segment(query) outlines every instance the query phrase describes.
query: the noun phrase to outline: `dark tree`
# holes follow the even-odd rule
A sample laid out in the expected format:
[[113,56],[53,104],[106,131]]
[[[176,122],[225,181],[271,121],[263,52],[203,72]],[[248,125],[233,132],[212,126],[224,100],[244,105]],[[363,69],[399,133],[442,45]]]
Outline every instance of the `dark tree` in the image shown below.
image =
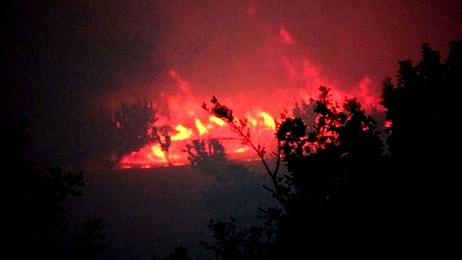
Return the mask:
[[153,257],[153,260],[191,260],[191,258],[187,249],[181,246],[176,246],[172,252],[166,257],[160,257],[162,258],[157,257]]
[[390,150],[391,166],[391,172],[397,182],[393,185],[395,206],[393,210],[400,213],[400,219],[396,221],[396,227],[401,230],[399,240],[403,245],[410,240],[414,240],[422,247],[433,247],[437,244],[452,244],[445,237],[451,237],[451,231],[458,215],[455,205],[459,204],[458,184],[455,167],[457,166],[454,150],[458,149],[457,137],[454,133],[454,121],[459,116],[456,92],[462,87],[462,41],[450,42],[448,58],[442,62],[440,53],[434,50],[427,44],[422,45],[421,59],[416,64],[410,60],[399,61],[399,69],[395,81],[389,77],[384,81],[382,95],[382,103],[386,110],[386,117],[390,123],[387,129],[389,137],[387,141]]
[[[436,253],[441,256],[454,251],[458,210],[459,200],[455,165],[454,146],[451,123],[457,118],[455,91],[462,86],[462,41],[451,42],[448,58],[443,64],[440,60],[440,55],[426,44],[422,45],[422,60],[415,65],[410,60],[400,61],[396,84],[388,77],[384,82],[382,100],[387,121],[386,136],[389,151],[384,153],[384,136],[374,118],[368,116],[355,99],[346,99],[341,108],[331,100],[328,87],[320,87],[320,94],[317,100],[296,107],[295,117],[283,117],[277,125],[276,137],[278,142],[275,169],[270,169],[265,156],[265,149],[252,143],[245,120],[235,118],[231,109],[219,103],[216,97],[211,98],[211,106],[204,104],[203,108],[212,114],[225,120],[244,142],[254,149],[261,160],[271,180],[272,187],[264,186],[278,202],[280,206],[261,209],[263,221],[251,241],[244,232],[236,232],[234,222],[211,222],[209,227],[214,233],[214,243],[205,245],[223,259],[233,258],[246,259],[246,252],[260,252],[256,258],[273,259],[285,259],[305,257],[364,256],[373,257],[406,255],[419,256],[423,254]],[[311,105],[314,116],[303,115]],[[281,173],[278,169],[281,162],[288,171]]]
[[219,171],[223,164],[228,163],[228,160],[226,156],[224,147],[218,139],[212,139],[208,140],[200,139],[192,140],[192,143],[186,145],[187,150],[188,154],[188,159],[193,167],[198,168],[207,172],[214,172]]
[[131,104],[123,102],[113,115],[113,126],[115,127],[114,146],[117,158],[117,163],[121,158],[121,157],[132,151],[136,151],[149,142],[152,141],[152,137],[149,132],[149,131],[154,125],[157,120],[156,115],[156,110],[153,104],[146,101],[139,100]]
[[95,260],[99,259],[101,255],[105,252],[107,247],[105,243],[106,237],[104,233],[102,232],[104,228],[104,220],[101,218],[96,218],[86,222],[83,228],[74,235],[74,245],[72,259],[77,260]]
[[[213,181],[203,192],[205,206],[215,221],[225,221],[231,216],[241,224],[245,226],[257,223],[258,207],[265,206],[272,202],[270,197],[261,188],[261,184],[268,182],[264,175],[255,173],[244,165],[228,159],[224,147],[218,139],[202,140],[192,140],[192,144],[187,145],[191,166],[212,177]],[[237,140],[227,140],[231,142]]]
[[[264,156],[264,149],[252,143],[249,135],[245,130],[245,120],[235,120],[231,110],[213,98],[211,107],[203,105],[207,111],[227,121],[236,132],[257,152],[265,166],[274,187],[265,186],[279,203],[279,207],[270,207],[262,212],[263,226],[259,228],[265,232],[259,234],[258,239],[259,243],[252,243],[253,247],[268,250],[264,255],[270,259],[281,259],[287,257],[313,256],[323,252],[336,252],[332,249],[344,250],[347,244],[351,245],[352,237],[359,232],[367,230],[366,225],[372,221],[367,217],[376,217],[365,208],[372,203],[379,203],[375,185],[381,177],[377,169],[382,163],[383,144],[375,120],[366,114],[357,101],[353,99],[346,99],[342,109],[331,101],[328,88],[320,87],[319,99],[313,101],[315,124],[309,127],[299,118],[283,117],[278,125],[276,135],[278,142],[277,162],[275,169],[270,169]],[[278,170],[280,158],[286,167],[286,173]],[[226,236],[221,235],[213,248],[217,248]],[[250,239],[240,243],[249,246]],[[236,250],[245,256],[241,248]],[[364,238],[361,243],[367,242]],[[225,253],[221,257],[226,258]]]
[[210,250],[214,253],[216,257],[219,257],[225,260],[252,260],[267,259],[268,257],[267,252],[269,243],[263,243],[262,238],[264,235],[264,229],[252,225],[249,229],[240,230],[236,227],[235,220],[232,216],[229,221],[216,221],[212,219],[207,226],[213,233],[214,244],[202,241],[200,243],[205,249]]
[[9,171],[5,174],[6,182],[7,206],[4,214],[6,218],[7,230],[5,239],[8,244],[5,256],[21,259],[37,258],[42,259],[61,259],[68,258],[74,253],[79,253],[70,248],[73,241],[69,239],[71,226],[68,219],[67,200],[70,196],[79,197],[83,195],[81,190],[84,185],[82,172],[68,171],[58,166],[44,166],[33,160],[28,153],[28,149],[31,135],[27,118],[22,118],[18,125],[12,126],[2,122],[2,133],[1,137],[5,156],[1,157],[4,169]]
[[145,145],[149,143],[159,143],[163,151],[167,153],[171,143],[170,134],[172,130],[169,126],[160,126],[156,125],[157,119],[157,109],[154,104],[145,100],[139,99],[131,103],[123,102],[111,113],[103,109],[100,116],[95,124],[98,138],[96,141],[97,159],[105,162],[109,167],[113,167],[117,165],[123,157],[131,152],[137,151]]
[[[12,233],[8,233],[8,240],[17,251],[19,258],[33,255],[51,258],[55,258],[59,247],[59,237],[66,227],[64,202],[69,195],[81,196],[80,189],[83,185],[82,178],[82,173],[72,173],[64,174],[60,167],[37,167],[31,159],[27,157],[27,150],[30,136],[28,120],[24,117],[17,126],[2,125],[2,140],[5,157],[3,158],[2,166],[10,171],[7,175],[8,180],[7,184],[9,198],[8,202],[7,219],[14,223]],[[26,247],[28,250],[19,250]]]
[[[284,210],[276,220],[279,227],[273,254],[277,259],[287,254],[315,256],[323,252],[334,252],[333,247],[342,250],[352,245],[353,233],[357,239],[366,230],[365,226],[376,217],[377,204],[381,203],[378,196],[377,183],[382,176],[379,169],[382,164],[383,145],[375,120],[367,115],[355,99],[346,99],[342,108],[330,99],[329,88],[320,87],[320,94],[317,100],[313,100],[315,124],[309,127],[299,118],[285,118],[279,126],[277,132],[283,159],[288,173],[281,176],[278,183],[280,196],[285,198]],[[367,241],[362,239],[356,241],[365,245]]]

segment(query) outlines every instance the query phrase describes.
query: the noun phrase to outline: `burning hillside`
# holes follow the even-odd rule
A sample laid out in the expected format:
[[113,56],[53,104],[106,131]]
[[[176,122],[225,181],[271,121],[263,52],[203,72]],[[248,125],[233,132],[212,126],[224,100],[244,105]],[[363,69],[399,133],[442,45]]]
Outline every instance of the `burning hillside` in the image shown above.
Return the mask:
[[[212,95],[217,95],[223,103],[233,109],[236,117],[246,121],[252,142],[266,148],[270,157],[275,146],[275,131],[277,122],[281,114],[291,115],[294,106],[298,103],[307,103],[317,98],[319,85],[327,86],[333,89],[330,93],[333,99],[341,105],[346,98],[356,98],[364,108],[378,111],[378,91],[371,88],[374,83],[367,75],[355,86],[345,87],[323,75],[320,67],[312,61],[297,43],[297,39],[283,26],[273,27],[264,26],[266,40],[260,43],[253,49],[242,54],[247,59],[233,58],[229,60],[229,70],[233,72],[234,77],[230,77],[231,73],[225,73],[222,78],[207,80],[208,84],[219,83],[226,89],[224,90],[197,85],[197,78],[207,78],[209,72],[201,70],[192,76],[186,67],[181,69],[184,73],[172,68],[164,74],[171,84],[169,90],[162,93],[161,97],[168,113],[159,116],[158,125],[169,125],[168,138],[168,150],[158,142],[148,142],[140,149],[125,155],[120,161],[118,167],[123,168],[138,167],[147,168],[155,166],[183,165],[188,163],[187,145],[194,140],[217,140],[224,146],[226,154],[230,160],[253,160],[258,158],[255,152],[235,136],[226,122],[205,112],[200,105]],[[191,71],[197,71],[201,66],[199,62]],[[227,62],[219,61],[220,67]],[[154,89],[159,86],[150,84]],[[236,50],[243,50],[238,45]],[[193,82],[185,77],[191,77]]]
[[[222,144],[229,159],[240,161],[250,161],[260,159],[254,150],[234,132],[229,123],[220,118],[206,112],[207,108],[204,102],[201,108],[200,102],[191,95],[183,95],[179,96],[173,96],[168,100],[177,117],[169,118],[161,117],[160,121],[171,126],[166,135],[168,139],[168,149],[163,146],[162,141],[147,143],[140,149],[124,156],[118,164],[118,168],[146,168],[163,166],[184,165],[189,163],[187,147],[195,140],[202,140],[209,144],[205,148],[210,155],[214,152],[210,142],[218,141]],[[245,132],[253,143],[264,148],[270,157],[276,146],[275,131],[281,115],[293,116],[292,112],[296,103],[283,103],[289,101],[275,96],[269,100],[256,97],[248,97],[237,102],[228,102],[232,107],[236,107],[240,111],[245,109],[241,116],[237,116],[246,127]],[[357,98],[370,109],[377,109],[378,104],[372,96],[363,95]],[[298,101],[308,105],[315,97],[301,91]],[[332,97],[340,106],[346,97],[351,97],[335,90]],[[280,102],[287,105],[285,110],[276,111],[275,106],[271,105]],[[366,78],[359,87],[363,90],[367,90],[369,80]],[[171,71],[172,77],[179,77],[175,71]],[[182,80],[177,81],[182,84],[187,84]],[[268,111],[262,108],[268,106]],[[174,121],[179,119],[182,121]]]

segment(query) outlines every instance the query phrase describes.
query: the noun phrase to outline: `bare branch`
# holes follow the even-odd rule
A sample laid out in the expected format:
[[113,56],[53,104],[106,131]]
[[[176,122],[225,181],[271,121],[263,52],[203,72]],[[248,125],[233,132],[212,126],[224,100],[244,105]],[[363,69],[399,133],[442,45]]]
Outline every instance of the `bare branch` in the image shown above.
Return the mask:
[[280,142],[278,139],[278,149],[276,163],[275,168],[271,170],[265,158],[266,151],[265,148],[259,145],[255,145],[252,141],[250,135],[250,131],[247,125],[247,119],[236,119],[233,115],[233,111],[226,106],[221,104],[214,95],[211,100],[212,104],[212,107],[210,107],[204,102],[201,107],[210,114],[215,116],[227,122],[233,132],[237,134],[241,137],[243,141],[242,143],[251,147],[256,153],[264,166],[266,171],[272,182],[274,189],[270,189],[266,186],[265,189],[269,190],[280,203],[285,206],[287,203],[287,199],[281,194],[284,194],[280,191],[281,187],[278,181],[277,177],[280,165],[281,149],[279,146]]

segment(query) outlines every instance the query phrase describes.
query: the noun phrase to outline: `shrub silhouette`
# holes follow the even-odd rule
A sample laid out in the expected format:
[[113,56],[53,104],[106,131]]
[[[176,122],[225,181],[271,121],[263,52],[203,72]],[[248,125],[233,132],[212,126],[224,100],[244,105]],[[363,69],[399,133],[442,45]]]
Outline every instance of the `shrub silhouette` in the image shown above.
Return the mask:
[[[424,254],[437,253],[440,257],[454,251],[454,227],[458,221],[456,209],[459,201],[456,191],[458,182],[454,173],[455,159],[453,155],[454,144],[450,141],[452,125],[457,113],[455,96],[450,94],[462,85],[462,41],[450,42],[450,50],[445,62],[441,63],[439,53],[426,44],[422,44],[422,60],[414,66],[411,60],[400,61],[396,84],[390,76],[384,79],[381,104],[385,107],[386,128],[383,134],[377,121],[366,113],[356,99],[346,99],[341,108],[331,101],[328,88],[321,85],[318,99],[296,106],[293,117],[283,116],[277,124],[275,136],[278,142],[274,169],[269,168],[265,148],[253,143],[245,119],[236,118],[231,108],[221,104],[214,95],[210,105],[205,103],[201,106],[209,113],[226,121],[237,135],[256,152],[265,168],[271,184],[262,186],[277,200],[277,205],[260,209],[262,223],[238,230],[235,219],[217,221],[212,219],[208,226],[213,234],[213,241],[199,243],[222,259],[286,259],[344,257],[352,256],[374,258],[386,256],[410,255],[414,257]],[[287,171],[279,170],[282,164]]]
[[413,240],[420,244],[419,248],[445,244],[449,245],[452,243],[446,239],[456,220],[457,213],[454,205],[460,203],[456,194],[457,186],[457,180],[453,170],[456,166],[453,152],[455,144],[451,141],[452,131],[451,123],[458,115],[456,95],[451,94],[462,86],[462,40],[450,42],[448,57],[442,63],[440,53],[434,50],[427,44],[422,44],[421,59],[416,63],[410,60],[403,60],[399,62],[399,69],[395,80],[389,77],[383,81],[382,103],[385,108],[386,119],[389,120],[387,143],[390,151],[390,173],[397,182],[392,186],[395,191],[393,195],[395,204],[394,210],[400,213],[400,219],[396,221],[395,227],[400,230],[399,242],[404,245],[406,241]]
[[95,123],[95,134],[98,138],[94,140],[96,147],[96,156],[99,160],[104,161],[105,166],[111,168],[116,166],[124,156],[132,152],[137,151],[148,143],[158,143],[167,156],[168,160],[168,152],[171,142],[170,133],[175,130],[166,125],[160,126],[156,124],[158,120],[157,115],[157,108],[153,103],[143,99],[138,99],[132,102],[122,102],[117,106],[113,112],[109,112],[104,109],[101,109],[100,115]]
[[[364,206],[370,203],[372,191],[366,188],[379,178],[374,168],[382,163],[383,144],[375,120],[367,115],[355,99],[346,99],[342,110],[332,102],[328,87],[321,86],[318,100],[313,100],[314,104],[315,123],[309,131],[307,125],[299,118],[283,117],[277,126],[276,138],[278,139],[278,157],[284,165],[287,171],[283,173],[278,169],[279,165],[272,169],[265,167],[274,187],[265,186],[279,203],[279,207],[270,207],[261,211],[264,222],[262,227],[251,227],[246,232],[261,230],[258,239],[239,241],[240,248],[233,250],[239,253],[239,259],[251,259],[245,252],[254,252],[242,245],[250,245],[260,252],[264,248],[266,253],[261,253],[260,257],[275,259],[289,257],[314,255],[327,249],[344,246],[353,232],[347,228],[352,222],[356,226],[363,221]],[[211,106],[203,105],[208,112],[227,121],[242,138],[246,138],[247,142],[257,153],[266,167],[264,149],[251,143],[250,136],[246,134],[244,120],[236,120],[230,109],[223,105],[214,97]],[[218,246],[226,236],[216,234],[218,225],[210,225],[219,240],[214,246],[208,245],[225,259],[226,252],[218,250]],[[233,226],[233,222],[228,222],[227,226]],[[367,165],[374,164],[373,168]]]
[[203,192],[205,207],[214,219],[220,221],[226,221],[231,216],[235,218],[237,222],[247,226],[258,222],[256,216],[258,212],[258,207],[264,206],[271,203],[271,199],[265,191],[261,189],[261,185],[267,182],[267,178],[264,175],[253,172],[243,165],[228,159],[224,147],[218,139],[202,140],[192,140],[192,143],[187,145],[191,166],[212,177],[213,181]]
[[[43,259],[59,259],[70,258],[84,252],[78,248],[72,248],[73,240],[69,239],[70,231],[66,203],[69,196],[80,197],[84,194],[80,191],[84,185],[82,172],[67,171],[58,166],[43,166],[29,158],[27,150],[31,136],[27,118],[20,118],[18,126],[11,126],[3,122],[0,127],[2,131],[1,137],[5,154],[2,158],[2,166],[9,171],[6,177],[8,181],[7,192],[9,196],[6,213],[8,226],[6,235],[9,245],[6,249],[11,252],[4,254],[20,259],[36,258]],[[92,255],[96,257],[104,252],[100,250]],[[104,226],[98,226],[95,231],[102,230]],[[90,237],[85,241],[92,242],[92,238]],[[90,246],[85,249],[90,251]]]

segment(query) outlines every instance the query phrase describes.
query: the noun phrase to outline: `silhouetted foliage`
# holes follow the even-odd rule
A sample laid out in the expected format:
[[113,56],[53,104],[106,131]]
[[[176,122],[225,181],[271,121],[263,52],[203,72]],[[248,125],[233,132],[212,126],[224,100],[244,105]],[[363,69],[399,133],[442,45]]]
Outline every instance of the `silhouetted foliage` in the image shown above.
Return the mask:
[[115,144],[114,148],[117,155],[117,161],[124,155],[132,151],[136,151],[144,145],[153,140],[152,137],[149,133],[150,128],[154,125],[157,120],[156,115],[156,110],[153,104],[146,101],[139,100],[131,104],[122,102],[119,108],[113,113],[113,121],[115,129],[116,129],[114,138]]
[[[422,59],[416,66],[409,60],[400,61],[396,84],[390,77],[384,79],[381,104],[385,107],[386,135],[380,131],[378,122],[366,113],[357,100],[345,98],[342,108],[330,99],[329,88],[321,86],[318,99],[295,106],[294,117],[281,116],[275,135],[277,140],[276,165],[271,170],[265,156],[265,148],[252,142],[246,120],[235,117],[232,110],[219,102],[214,95],[210,106],[205,103],[201,106],[209,113],[224,120],[245,144],[251,147],[261,159],[273,186],[262,186],[273,195],[279,205],[260,209],[262,221],[260,225],[238,230],[234,217],[227,221],[211,220],[208,227],[213,232],[213,241],[199,243],[222,259],[289,259],[314,257],[319,258],[357,256],[367,255],[371,257],[412,253],[419,254],[418,250],[428,251],[430,247],[446,252],[454,244],[444,232],[450,230],[458,220],[455,206],[460,202],[455,192],[457,181],[452,169],[455,163],[450,141],[444,138],[449,132],[448,122],[456,118],[455,99],[449,94],[462,84],[462,41],[450,42],[450,51],[445,63],[440,63],[440,55],[426,44],[422,44]],[[197,152],[189,159],[198,166],[206,162],[213,155],[204,148],[204,143],[198,142],[193,146]],[[284,164],[286,172],[279,172],[280,163]],[[389,150],[385,152],[384,137],[385,135]],[[312,109],[313,115],[307,115]],[[226,164],[222,157],[220,162]]]
[[69,228],[66,203],[69,196],[81,197],[84,184],[82,172],[66,171],[58,166],[42,166],[28,157],[27,149],[31,136],[27,118],[22,118],[17,126],[10,126],[2,122],[2,130],[1,140],[6,145],[2,147],[6,152],[2,160],[2,166],[10,172],[6,175],[9,200],[7,211],[8,224],[14,229],[7,233],[8,241],[11,245],[8,249],[13,251],[15,258],[24,259],[32,258],[47,259],[58,259],[67,258],[72,253],[69,247],[72,241],[68,240]]
[[180,246],[176,246],[173,251],[174,252],[170,253],[167,257],[160,257],[162,258],[157,257],[153,257],[153,260],[191,260],[191,258],[187,249],[188,248],[185,248]]
[[107,245],[106,247],[105,241],[106,237],[102,231],[104,228],[104,220],[101,218],[96,218],[86,222],[83,227],[81,231],[77,232],[74,236],[74,253],[71,259],[80,260],[94,260],[98,259],[105,252]]
[[64,202],[70,195],[79,197],[83,195],[80,189],[84,186],[82,172],[74,173],[63,173],[63,170],[59,167],[47,167],[43,170],[38,170],[31,172],[29,178],[23,187],[24,189],[24,215],[28,218],[27,222],[32,223],[36,223],[37,227],[46,223],[54,223],[57,228],[63,228],[66,226],[65,219],[65,213]]
[[[372,187],[380,177],[376,169],[382,162],[383,145],[375,120],[367,115],[355,99],[346,99],[342,109],[331,100],[328,88],[321,86],[319,98],[312,101],[315,124],[309,128],[300,118],[283,117],[277,125],[278,156],[286,166],[287,172],[282,173],[278,171],[278,162],[274,170],[266,168],[273,184],[272,188],[267,188],[280,203],[279,207],[271,207],[261,210],[263,220],[262,227],[255,227],[251,230],[260,230],[265,232],[253,237],[253,243],[241,233],[239,243],[225,244],[229,247],[235,247],[225,251],[223,243],[237,237],[231,230],[220,229],[222,222],[208,227],[214,232],[216,243],[207,246],[224,259],[238,255],[238,259],[245,259],[250,256],[245,253],[261,250],[259,256],[265,259],[278,259],[314,255],[330,248],[340,248],[349,242],[347,238],[353,230],[346,228],[352,223],[358,230],[362,221],[369,222],[364,215],[366,206],[373,202],[378,203]],[[266,166],[264,154],[260,152],[259,146],[252,143],[249,134],[242,130],[245,120],[236,120],[230,109],[223,105],[214,97],[212,101],[213,107],[202,105],[204,109],[228,122],[231,126],[257,153]],[[224,225],[230,228],[234,227],[234,222]],[[245,246],[253,248],[244,250]],[[368,168],[368,164],[374,165]]]
[[191,166],[200,170],[200,171],[213,177],[213,182],[203,192],[205,206],[214,220],[223,220],[232,216],[241,223],[245,223],[249,225],[256,222],[257,208],[267,204],[271,202],[269,197],[264,191],[260,189],[262,184],[267,182],[264,175],[254,173],[242,164],[229,160],[226,155],[224,147],[218,139],[202,140],[192,140],[192,144],[187,144],[187,149]]
[[[445,138],[449,132],[448,122],[456,116],[455,101],[451,93],[462,86],[462,41],[450,43],[450,51],[445,63],[440,63],[440,55],[426,44],[422,45],[422,60],[414,66],[410,60],[400,61],[396,84],[389,77],[383,82],[382,104],[385,108],[387,141],[390,153],[384,153],[383,136],[375,119],[367,115],[356,99],[346,99],[341,108],[331,100],[328,88],[321,86],[318,99],[296,106],[293,118],[283,116],[277,126],[278,156],[287,168],[287,173],[278,173],[278,162],[274,170],[269,169],[264,153],[260,153],[259,146],[252,143],[249,133],[245,131],[245,120],[237,120],[231,109],[219,103],[216,97],[212,97],[212,106],[202,105],[208,112],[225,120],[244,141],[256,151],[265,166],[274,186],[268,189],[279,203],[279,207],[261,208],[263,223],[256,230],[265,231],[254,233],[253,242],[241,232],[236,232],[234,222],[211,222],[209,227],[214,234],[214,243],[205,246],[223,259],[245,259],[249,256],[243,248],[249,247],[262,253],[257,256],[266,259],[281,259],[320,256],[327,257],[351,254],[360,255],[370,250],[373,255],[392,255],[432,247],[441,248],[439,240],[444,241],[444,249],[450,249],[451,242],[444,238],[444,231],[452,228],[456,220],[455,206],[459,201],[455,191],[456,177],[451,169],[454,164],[450,142]],[[312,108],[313,116],[305,115]]]
[[117,107],[113,113],[102,112],[100,120],[98,123],[101,127],[99,135],[101,140],[95,140],[103,147],[99,149],[110,167],[115,166],[123,157],[131,152],[137,151],[148,143],[159,143],[163,151],[168,155],[168,151],[171,144],[171,139],[170,134],[173,130],[167,125],[160,126],[156,125],[157,119],[157,109],[154,104],[145,100],[139,99],[131,103],[123,102]]
[[213,238],[215,243],[211,244],[203,241],[199,244],[208,250],[213,251],[216,257],[220,257],[223,259],[228,260],[261,259],[267,259],[267,253],[268,249],[266,248],[267,244],[262,243],[263,231],[260,227],[253,226],[240,232],[235,225],[235,220],[232,216],[229,221],[217,221],[211,220],[207,226],[211,230],[213,231]]
[[[281,150],[279,149],[277,150],[275,168],[271,169],[265,159],[266,152],[266,148],[258,144],[254,144],[251,139],[250,130],[247,119],[243,119],[234,117],[231,109],[224,105],[219,102],[214,95],[211,100],[212,106],[208,106],[204,101],[202,108],[212,115],[222,119],[230,125],[230,130],[236,133],[243,145],[248,145],[256,152],[259,157],[265,168],[266,172],[270,178],[275,189],[280,188],[277,184],[277,176],[279,168],[280,162],[280,156]],[[274,197],[279,200],[283,200],[283,198],[279,197],[279,193],[264,185],[264,188],[270,191]],[[284,201],[279,201],[282,203]]]
[[[374,208],[370,205],[379,203],[374,185],[381,179],[380,168],[382,164],[383,146],[375,120],[367,115],[355,99],[346,99],[341,110],[331,99],[328,88],[320,87],[320,94],[313,111],[315,115],[315,125],[309,128],[298,118],[286,118],[278,129],[277,134],[283,150],[283,160],[289,173],[282,175],[278,184],[287,202],[284,206],[285,212],[279,216],[278,225],[283,226],[279,231],[278,240],[282,249],[273,253],[281,257],[287,252],[308,254],[304,249],[307,245],[312,247],[310,254],[315,254],[331,247],[341,248],[350,242],[346,239],[352,230],[348,230],[348,225],[354,225],[358,235],[364,230],[363,226],[371,220],[364,218],[365,212],[370,218]],[[304,238],[305,243],[293,238],[295,233]],[[320,242],[327,239],[329,243]],[[370,207],[366,212],[365,207]]]
[[[427,43],[422,46],[422,56],[420,61],[415,65],[409,60],[400,61],[396,84],[389,77],[383,82],[382,103],[386,110],[386,118],[393,123],[387,128],[390,133],[388,143],[390,151],[395,159],[405,161],[416,159],[431,163],[437,160],[445,158],[449,150],[445,149],[448,143],[442,140],[448,132],[448,128],[444,127],[450,118],[456,115],[455,99],[452,94],[458,87],[462,86],[462,53],[462,41],[451,42],[448,58],[442,64],[439,52],[431,49]],[[410,158],[409,154],[417,155]]]
[[212,139],[208,140],[200,139],[194,139],[191,144],[187,144],[186,146],[188,154],[188,159],[193,167],[199,168],[208,172],[214,172],[220,169],[224,163],[227,163],[228,161],[226,157],[224,146],[220,142],[218,139]]
[[292,112],[293,112],[293,117],[301,119],[304,123],[305,124],[310,125],[314,125],[316,121],[315,115],[313,112],[315,108],[316,104],[317,103],[312,101],[314,100],[310,100],[310,102],[304,102],[306,101],[300,102],[301,103],[296,102]]
[[[397,222],[396,229],[406,230],[401,233],[400,240],[403,244],[411,239],[428,246],[438,243],[434,238],[447,236],[442,230],[451,229],[455,212],[454,206],[461,202],[457,198],[457,177],[453,169],[456,165],[453,150],[457,148],[451,140],[452,130],[451,122],[458,116],[457,102],[458,96],[453,94],[462,86],[462,41],[455,41],[450,43],[448,58],[442,63],[440,53],[434,50],[427,44],[422,45],[421,59],[416,64],[410,60],[399,61],[399,68],[395,82],[390,76],[383,81],[382,103],[385,108],[386,118],[390,123],[387,129],[388,135],[387,142],[390,150],[391,170],[395,180],[400,180],[393,185],[394,191],[393,195],[396,206],[395,210],[401,214],[401,221]],[[423,229],[420,223],[426,223]]]

